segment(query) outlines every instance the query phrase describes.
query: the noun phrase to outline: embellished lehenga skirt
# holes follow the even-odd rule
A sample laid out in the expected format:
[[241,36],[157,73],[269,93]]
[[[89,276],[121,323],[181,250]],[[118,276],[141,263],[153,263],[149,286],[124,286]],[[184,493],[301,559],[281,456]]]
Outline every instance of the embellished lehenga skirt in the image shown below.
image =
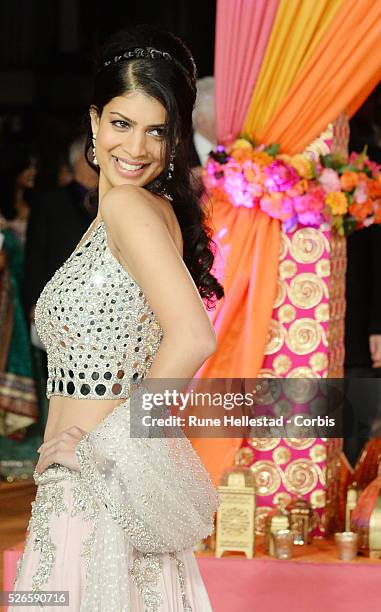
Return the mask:
[[[69,599],[67,606],[45,605],[41,609],[51,612],[61,609],[73,612],[195,612],[210,612],[212,608],[192,549],[181,552],[156,555],[138,552],[132,545],[126,533],[122,529],[115,531],[115,523],[110,524],[109,538],[104,536],[101,542],[96,541],[95,528],[100,512],[106,512],[88,492],[82,481],[81,473],[54,463],[40,475],[35,474],[35,481],[38,487],[28,528],[24,552],[18,563],[14,591],[56,591],[67,591]],[[12,606],[8,608],[9,612],[29,611],[40,609],[38,605]]]

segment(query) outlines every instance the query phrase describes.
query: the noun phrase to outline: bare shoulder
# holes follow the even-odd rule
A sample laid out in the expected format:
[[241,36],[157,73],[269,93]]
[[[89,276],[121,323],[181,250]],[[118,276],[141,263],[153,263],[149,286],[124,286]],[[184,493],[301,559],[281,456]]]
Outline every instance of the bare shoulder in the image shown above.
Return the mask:
[[166,198],[150,193],[147,189],[133,185],[127,184],[112,188],[105,195],[100,203],[100,210],[101,216],[112,233],[118,230],[122,226],[136,229],[137,225],[143,228],[148,225],[164,226],[168,231],[175,243],[181,255],[183,251],[183,243],[181,230],[175,213],[170,202]]
[[123,220],[131,221],[138,213],[141,220],[146,216],[153,218],[153,216],[160,217],[158,207],[155,208],[153,200],[148,192],[143,188],[132,185],[123,185],[114,187],[107,192],[100,202],[100,210],[102,218],[112,226],[115,222],[125,221]]

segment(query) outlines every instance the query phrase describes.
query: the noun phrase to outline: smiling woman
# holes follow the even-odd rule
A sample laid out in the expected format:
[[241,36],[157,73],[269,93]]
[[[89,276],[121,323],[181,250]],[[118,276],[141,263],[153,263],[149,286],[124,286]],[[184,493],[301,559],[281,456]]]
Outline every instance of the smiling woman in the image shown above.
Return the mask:
[[71,612],[207,612],[212,609],[191,548],[213,531],[213,517],[219,501],[206,471],[185,436],[156,439],[132,437],[130,426],[131,406],[151,380],[190,379],[216,348],[215,334],[206,310],[223,296],[223,289],[211,272],[215,251],[202,207],[191,188],[187,154],[192,125],[196,73],[192,56],[184,44],[172,34],[141,25],[115,35],[102,52],[94,82],[86,150],[88,162],[99,172],[99,186],[92,196],[98,207],[96,219],[68,259],[43,289],[35,309],[35,324],[48,353],[48,379],[49,417],[34,477],[38,486],[23,556],[20,562],[14,588],[19,591],[69,591]]
[[164,139],[166,115],[166,110],[160,102],[138,91],[134,91],[127,95],[114,98],[105,106],[100,118],[95,107],[91,109],[92,128],[96,141],[95,153],[98,163],[102,168],[102,173],[100,177],[100,200],[110,186],[130,183],[139,186],[143,186],[155,179],[163,169],[164,155]]

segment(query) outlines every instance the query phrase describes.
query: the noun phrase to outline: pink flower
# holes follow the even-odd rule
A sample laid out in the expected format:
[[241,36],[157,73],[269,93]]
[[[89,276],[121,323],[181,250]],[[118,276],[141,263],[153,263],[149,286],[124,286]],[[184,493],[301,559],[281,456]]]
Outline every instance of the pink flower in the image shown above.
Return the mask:
[[261,209],[272,217],[285,221],[293,216],[294,212],[293,199],[279,192],[273,192],[273,193],[265,195],[262,197],[259,203]]
[[380,173],[381,169],[381,165],[375,162],[370,160],[366,160],[365,165],[371,170],[373,177],[375,177]]
[[349,164],[357,166],[357,168],[362,169],[363,169],[364,165],[364,160],[362,159],[359,163],[360,154],[356,152],[352,152],[349,157],[348,160],[348,162]]
[[265,181],[265,185],[268,190],[274,192],[283,192],[295,185],[300,179],[299,175],[293,167],[282,161],[275,161],[265,168],[265,173],[268,178]]
[[318,181],[323,188],[326,193],[337,191],[341,191],[341,186],[340,179],[336,171],[330,168],[324,168],[324,169],[318,178]]
[[368,191],[366,182],[364,180],[360,180],[354,192],[353,197],[354,195],[354,200],[359,204],[364,204],[368,199]]
[[320,226],[321,222],[321,215],[319,212],[307,211],[298,214],[298,220],[301,225],[308,226],[313,226],[317,227]]
[[320,188],[314,188],[310,190],[310,191],[303,195],[297,196],[294,199],[294,204],[296,212],[300,214],[308,213],[320,213],[323,209],[325,204],[324,197],[324,191]]

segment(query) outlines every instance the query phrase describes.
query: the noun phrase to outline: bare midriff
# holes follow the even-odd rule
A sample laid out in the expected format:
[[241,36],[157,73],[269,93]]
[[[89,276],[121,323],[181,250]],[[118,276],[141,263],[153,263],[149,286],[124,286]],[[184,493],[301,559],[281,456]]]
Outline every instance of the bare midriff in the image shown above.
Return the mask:
[[72,397],[52,395],[49,400],[49,409],[47,422],[44,435],[44,443],[57,436],[65,430],[73,426],[77,426],[87,432],[92,430],[117,406],[126,401],[126,398],[110,399],[73,399]]

